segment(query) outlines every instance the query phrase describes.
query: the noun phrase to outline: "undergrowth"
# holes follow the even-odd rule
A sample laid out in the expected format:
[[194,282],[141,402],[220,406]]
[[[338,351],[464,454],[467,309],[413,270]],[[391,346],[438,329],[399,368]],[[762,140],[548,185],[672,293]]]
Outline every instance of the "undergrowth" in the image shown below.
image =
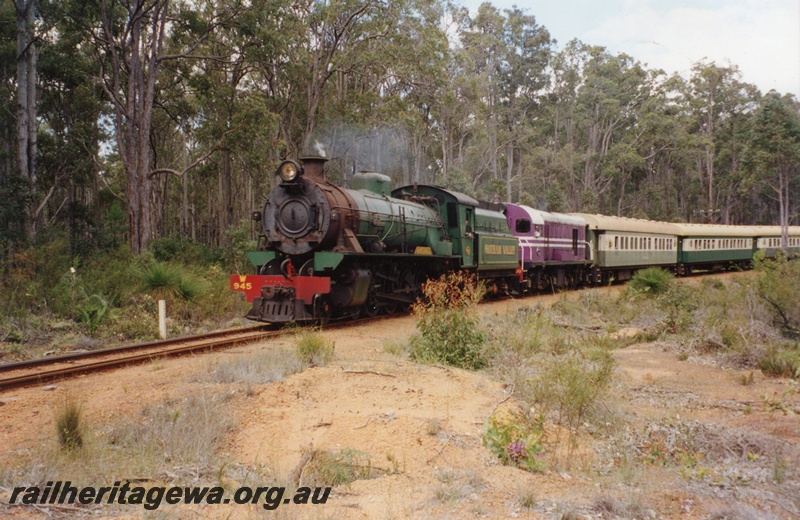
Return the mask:
[[135,257],[124,247],[93,252],[85,255],[71,252],[66,238],[54,235],[36,246],[9,253],[0,273],[0,341],[5,342],[0,353],[17,360],[40,356],[45,351],[60,351],[86,348],[86,337],[106,344],[157,338],[157,299],[168,299],[168,335],[174,335],[205,331],[223,326],[245,314],[246,304],[240,294],[228,290],[228,278],[231,268],[225,255],[214,254],[201,245],[167,239],[154,241],[150,252]]
[[417,320],[418,334],[411,338],[410,358],[416,361],[426,363],[439,363],[474,370],[487,366],[489,359],[488,351],[483,347],[487,336],[479,327],[479,318],[475,310],[485,291],[484,286],[475,279],[474,275],[462,272],[453,272],[425,283],[423,290],[424,297],[412,306],[412,311]]

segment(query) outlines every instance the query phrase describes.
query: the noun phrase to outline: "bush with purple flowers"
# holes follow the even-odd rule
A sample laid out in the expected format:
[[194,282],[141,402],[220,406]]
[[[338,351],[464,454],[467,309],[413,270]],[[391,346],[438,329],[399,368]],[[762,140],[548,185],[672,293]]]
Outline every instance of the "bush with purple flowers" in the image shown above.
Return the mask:
[[522,411],[518,411],[502,419],[492,416],[487,419],[483,436],[483,444],[506,465],[510,465],[533,471],[540,471],[544,469],[544,464],[535,457],[543,450],[541,440],[544,434],[544,419],[543,415],[533,416]]

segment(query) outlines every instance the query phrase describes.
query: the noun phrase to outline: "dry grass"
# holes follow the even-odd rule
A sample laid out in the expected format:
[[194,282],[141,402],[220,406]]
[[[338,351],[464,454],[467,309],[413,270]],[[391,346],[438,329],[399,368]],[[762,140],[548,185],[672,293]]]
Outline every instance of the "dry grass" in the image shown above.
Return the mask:
[[347,449],[334,452],[314,449],[310,447],[305,450],[300,462],[291,476],[291,480],[299,486],[330,486],[347,485],[357,480],[363,480],[375,478],[389,472],[373,465],[369,454],[357,450]]
[[209,371],[205,380],[218,383],[235,383],[251,385],[258,384],[266,384],[283,380],[287,376],[301,371],[305,367],[295,352],[281,349],[270,349],[258,353],[246,355],[237,354],[230,359],[220,362],[209,367]]
[[184,398],[168,400],[145,409],[138,415],[115,425],[108,434],[111,444],[119,446],[143,461],[148,460],[154,465],[153,471],[166,471],[166,467],[160,465],[165,462],[172,466],[192,466],[208,470],[214,465],[216,448],[223,436],[234,426],[226,411],[231,394],[211,394],[209,395],[191,395]]
[[482,490],[486,488],[486,484],[480,475],[474,471],[467,471],[459,472],[449,470],[437,472],[436,477],[441,484],[435,488],[434,495],[436,501],[444,503],[454,503],[478,493]]
[[120,419],[107,426],[94,423],[91,416],[81,415],[82,450],[63,450],[56,439],[43,443],[35,452],[21,453],[13,466],[7,466],[0,471],[0,487],[42,485],[47,481],[70,480],[75,485],[94,485],[126,478],[189,484],[216,483],[228,471],[239,471],[234,465],[229,465],[216,454],[221,439],[234,425],[227,412],[230,407],[228,396],[192,395],[184,398],[168,400],[146,408],[138,414]]

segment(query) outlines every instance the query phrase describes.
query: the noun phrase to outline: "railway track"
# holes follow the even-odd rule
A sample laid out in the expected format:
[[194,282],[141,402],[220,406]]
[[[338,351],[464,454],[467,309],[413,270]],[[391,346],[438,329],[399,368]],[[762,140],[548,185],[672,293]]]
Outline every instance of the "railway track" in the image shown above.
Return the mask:
[[205,334],[144,343],[134,344],[50,357],[0,365],[0,391],[11,388],[48,382],[80,374],[84,374],[162,358],[175,357],[210,350],[222,349],[253,342],[284,334],[286,330],[276,330],[264,325],[213,332]]
[[[45,383],[81,374],[86,374],[154,360],[234,347],[293,333],[294,329],[285,328],[277,329],[269,325],[253,326],[152,342],[134,344],[11,363],[0,365],[0,392],[12,388]],[[358,325],[391,317],[392,316],[379,316],[374,318],[367,318],[344,322],[329,323],[324,326],[326,330]]]

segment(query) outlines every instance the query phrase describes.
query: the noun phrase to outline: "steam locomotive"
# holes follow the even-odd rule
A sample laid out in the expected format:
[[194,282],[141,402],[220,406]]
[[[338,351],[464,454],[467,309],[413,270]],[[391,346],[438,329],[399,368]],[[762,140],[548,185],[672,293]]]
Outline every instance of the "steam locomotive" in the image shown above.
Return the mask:
[[[353,176],[348,190],[326,181],[324,173],[325,157],[308,157],[281,162],[277,172],[280,183],[253,218],[263,226],[258,250],[248,253],[257,275],[231,274],[230,289],[244,292],[253,306],[247,314],[248,319],[273,323],[300,322],[391,313],[408,309],[419,295],[422,282],[452,270],[466,270],[476,274],[495,293],[519,294],[533,290],[597,284],[630,278],[637,269],[657,265],[685,275],[695,270],[750,266],[754,253],[761,248],[770,256],[780,249],[780,226],[723,226],[667,223],[598,215],[549,213],[522,205],[486,203],[458,192],[431,185],[412,185],[391,189],[389,176],[366,171]],[[788,251],[800,254],[800,227],[789,227]]]

